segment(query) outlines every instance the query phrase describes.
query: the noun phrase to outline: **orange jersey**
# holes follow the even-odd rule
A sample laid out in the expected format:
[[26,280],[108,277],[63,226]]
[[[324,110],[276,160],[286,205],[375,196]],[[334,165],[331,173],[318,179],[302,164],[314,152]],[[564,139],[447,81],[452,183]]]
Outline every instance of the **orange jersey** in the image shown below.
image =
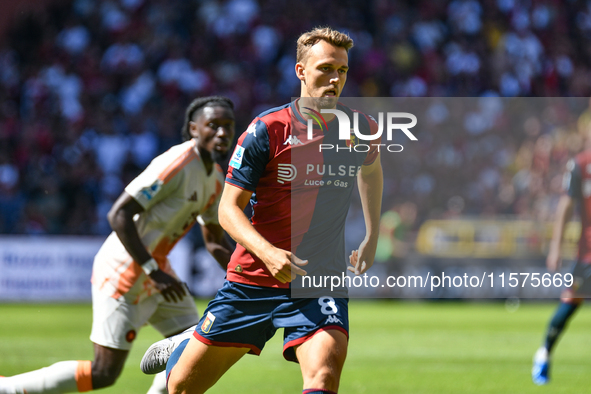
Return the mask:
[[[197,220],[200,224],[217,223],[217,209],[224,181],[224,173],[219,166],[215,165],[213,171],[208,175],[196,148],[196,142],[192,140],[171,148],[166,152],[155,158],[145,170],[126,187],[125,191],[133,197],[145,210],[134,218],[137,230],[144,245],[158,263],[160,268],[170,274],[174,274],[166,257],[176,243],[188,232]],[[95,257],[93,268],[92,283],[101,291],[115,298],[125,294],[138,297],[137,301],[157,291],[149,277],[145,275],[140,265],[135,263],[120,241],[116,233],[112,231]]]

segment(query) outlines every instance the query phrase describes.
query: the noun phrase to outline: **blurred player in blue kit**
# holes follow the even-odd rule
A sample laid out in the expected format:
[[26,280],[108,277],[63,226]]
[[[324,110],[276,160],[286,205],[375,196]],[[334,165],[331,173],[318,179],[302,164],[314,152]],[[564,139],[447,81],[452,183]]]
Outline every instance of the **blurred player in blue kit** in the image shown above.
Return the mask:
[[[175,146],[153,160],[147,168],[126,187],[109,212],[108,218],[113,230],[94,258],[92,281],[93,323],[90,339],[94,344],[95,361],[63,361],[35,371],[0,379],[0,394],[21,394],[85,392],[113,385],[120,374],[137,333],[144,324],[149,323],[164,336],[170,336],[196,324],[199,319],[193,299],[176,276],[167,258],[169,252],[197,221],[200,225],[207,249],[224,269],[227,265],[233,247],[226,239],[217,219],[217,212],[224,179],[223,171],[216,162],[224,159],[233,142],[234,130],[233,102],[225,98],[213,96],[195,99],[187,109],[182,135],[185,142]],[[166,393],[165,375],[158,374],[149,390],[149,394]]]
[[549,383],[551,354],[558,339],[576,310],[581,306],[583,300],[582,295],[589,295],[585,288],[591,285],[591,235],[591,149],[587,149],[568,162],[564,182],[565,194],[561,196],[558,205],[553,234],[547,259],[547,268],[552,272],[558,271],[561,266],[561,245],[566,224],[570,219],[574,210],[575,202],[579,202],[582,225],[582,232],[579,240],[578,259],[573,269],[574,286],[566,289],[561,296],[561,302],[550,321],[543,346],[538,349],[534,356],[532,372],[532,379],[535,384],[542,385]]
[[[142,371],[153,374],[166,367],[169,393],[203,393],[213,386],[227,370],[247,353],[258,355],[278,328],[284,328],[283,356],[288,360],[299,363],[303,379],[303,393],[337,393],[348,346],[348,300],[345,295],[319,294],[306,298],[294,297],[295,278],[299,275],[341,275],[348,269],[344,243],[344,225],[356,179],[361,198],[367,234],[360,247],[349,256],[350,270],[359,276],[373,265],[377,243],[383,183],[379,152],[375,146],[363,152],[354,150],[355,139],[339,140],[339,127],[334,115],[323,113],[325,122],[314,125],[311,139],[307,133],[308,119],[318,115],[322,109],[340,109],[352,118],[354,111],[337,102],[346,82],[348,67],[348,52],[354,43],[347,35],[330,28],[316,28],[298,38],[296,73],[301,82],[301,98],[283,106],[271,109],[257,116],[239,139],[231,159],[219,210],[219,219],[222,226],[238,243],[227,268],[227,281],[210,303],[196,329],[152,345],[142,359]],[[378,127],[374,120],[359,113],[359,128],[365,134],[374,134]],[[242,212],[250,200],[253,208],[252,220]],[[339,146],[338,150],[319,150],[320,144]]]

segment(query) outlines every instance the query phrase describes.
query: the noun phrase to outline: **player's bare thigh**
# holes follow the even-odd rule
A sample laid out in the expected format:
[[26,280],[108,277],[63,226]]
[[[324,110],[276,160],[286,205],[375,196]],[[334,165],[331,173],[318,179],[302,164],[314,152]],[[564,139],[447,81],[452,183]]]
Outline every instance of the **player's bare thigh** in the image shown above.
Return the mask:
[[304,389],[313,388],[330,390],[336,392],[338,391],[341,373],[343,368],[347,353],[348,340],[345,334],[338,330],[329,330],[319,332],[313,336],[307,341],[297,347],[295,351],[301,368],[304,384]]
[[168,381],[168,390],[169,394],[200,394],[212,387],[227,370],[248,352],[249,348],[221,347],[207,345],[192,337],[186,347],[176,364],[171,371]]

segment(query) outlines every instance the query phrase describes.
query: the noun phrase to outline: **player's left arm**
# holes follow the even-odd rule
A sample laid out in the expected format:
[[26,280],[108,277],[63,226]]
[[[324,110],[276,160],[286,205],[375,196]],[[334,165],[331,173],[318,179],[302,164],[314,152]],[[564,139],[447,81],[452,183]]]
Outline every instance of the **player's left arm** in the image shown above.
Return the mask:
[[229,262],[232,252],[234,248],[227,238],[223,229],[218,223],[210,223],[201,226],[202,234],[207,251],[215,258],[218,263],[225,271]]
[[137,214],[144,212],[144,207],[139,204],[131,195],[124,191],[115,202],[108,213],[107,218],[111,227],[115,232],[123,245],[134,261],[141,265],[151,259],[152,256],[143,244],[139,235],[133,218]]
[[366,236],[359,247],[358,251],[353,251],[350,257],[350,262],[352,267],[347,268],[352,272],[359,275],[367,271],[373,264],[377,246],[379,230],[379,224],[381,211],[383,184],[383,173],[379,154],[370,165],[363,165],[358,175],[358,186],[360,194],[366,229]]

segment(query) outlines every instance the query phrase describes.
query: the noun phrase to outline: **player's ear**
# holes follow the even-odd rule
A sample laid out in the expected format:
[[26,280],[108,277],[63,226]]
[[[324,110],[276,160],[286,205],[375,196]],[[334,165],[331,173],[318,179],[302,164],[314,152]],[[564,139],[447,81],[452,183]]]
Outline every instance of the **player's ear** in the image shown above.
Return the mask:
[[304,65],[300,62],[297,62],[295,66],[295,71],[296,75],[301,81],[305,83],[305,75],[304,71],[305,71]]
[[194,138],[198,138],[199,134],[198,133],[198,126],[196,122],[192,121],[190,121],[189,124],[189,134]]

